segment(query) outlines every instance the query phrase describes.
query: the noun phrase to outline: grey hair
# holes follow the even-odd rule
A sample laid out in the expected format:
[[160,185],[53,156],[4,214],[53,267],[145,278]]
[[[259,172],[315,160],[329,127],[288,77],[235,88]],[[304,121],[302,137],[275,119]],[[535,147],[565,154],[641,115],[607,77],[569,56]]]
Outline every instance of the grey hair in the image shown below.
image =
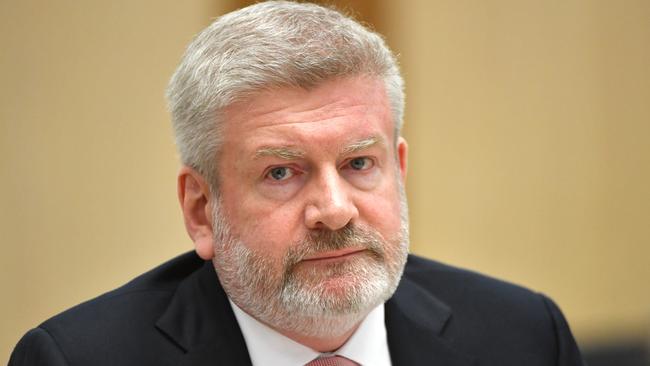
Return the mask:
[[222,142],[222,110],[230,104],[253,96],[255,92],[281,87],[314,88],[324,81],[339,77],[354,76],[369,76],[383,79],[392,110],[395,139],[399,135],[402,124],[404,105],[403,81],[395,57],[386,45],[381,36],[335,10],[313,4],[282,1],[269,1],[256,4],[222,16],[195,37],[187,49],[168,86],[167,95],[177,145],[182,163],[196,170],[204,176],[214,191],[217,185],[217,155]]

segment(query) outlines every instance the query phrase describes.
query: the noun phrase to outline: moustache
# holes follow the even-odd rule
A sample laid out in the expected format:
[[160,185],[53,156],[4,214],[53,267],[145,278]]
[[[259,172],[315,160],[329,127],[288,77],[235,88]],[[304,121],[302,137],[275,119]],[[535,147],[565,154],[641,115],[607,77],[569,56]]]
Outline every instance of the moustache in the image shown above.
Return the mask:
[[284,268],[291,269],[306,257],[315,255],[321,252],[338,250],[352,248],[364,249],[375,259],[381,261],[385,255],[385,242],[379,232],[371,228],[359,226],[350,223],[337,231],[327,230],[322,230],[310,232],[301,240],[297,242],[289,248],[284,258]]

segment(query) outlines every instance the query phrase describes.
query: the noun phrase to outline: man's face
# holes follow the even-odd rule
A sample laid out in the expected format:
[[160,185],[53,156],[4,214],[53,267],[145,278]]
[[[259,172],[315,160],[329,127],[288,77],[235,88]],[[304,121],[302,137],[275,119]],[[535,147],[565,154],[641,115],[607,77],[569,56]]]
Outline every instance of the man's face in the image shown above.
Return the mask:
[[[406,144],[401,138],[395,147],[392,117],[383,83],[371,78],[349,78],[326,82],[312,90],[285,88],[259,94],[247,102],[232,105],[225,110],[223,133],[224,141],[218,163],[219,191],[214,210],[215,267],[225,289],[236,304],[253,316],[274,326],[318,333],[312,325],[326,318],[358,318],[391,296],[401,275],[406,256],[408,236],[405,201],[401,182],[406,170]],[[291,319],[298,319],[295,324],[289,324]]]

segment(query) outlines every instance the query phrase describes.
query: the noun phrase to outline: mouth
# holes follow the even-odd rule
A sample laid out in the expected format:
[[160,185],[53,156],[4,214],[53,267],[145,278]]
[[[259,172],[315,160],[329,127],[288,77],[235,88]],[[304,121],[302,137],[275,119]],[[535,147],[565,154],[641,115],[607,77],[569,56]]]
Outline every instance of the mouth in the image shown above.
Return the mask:
[[361,248],[348,248],[344,249],[332,251],[321,252],[308,256],[301,261],[305,262],[309,262],[326,261],[343,259],[365,251],[367,249]]

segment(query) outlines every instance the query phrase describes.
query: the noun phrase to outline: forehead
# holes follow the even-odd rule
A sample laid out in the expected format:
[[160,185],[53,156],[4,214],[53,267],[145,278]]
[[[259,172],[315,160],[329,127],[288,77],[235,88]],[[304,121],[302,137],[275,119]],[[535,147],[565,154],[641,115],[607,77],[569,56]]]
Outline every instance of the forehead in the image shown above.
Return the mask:
[[387,141],[392,141],[393,123],[384,84],[380,79],[367,77],[356,77],[330,80],[312,89],[292,88],[280,88],[259,93],[246,101],[231,105],[224,110],[223,136],[225,144],[236,143],[246,145],[253,145],[267,143],[290,145],[305,143],[316,146],[325,144],[344,143],[375,136]]

